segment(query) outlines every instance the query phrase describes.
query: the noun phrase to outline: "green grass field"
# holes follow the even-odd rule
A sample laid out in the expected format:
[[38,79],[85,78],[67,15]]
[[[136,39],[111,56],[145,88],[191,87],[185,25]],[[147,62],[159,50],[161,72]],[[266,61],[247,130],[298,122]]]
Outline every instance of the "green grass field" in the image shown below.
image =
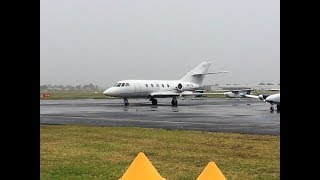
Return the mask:
[[220,169],[227,179],[280,179],[280,136],[235,134],[231,133],[219,133],[194,131],[171,130],[144,128],[108,127],[76,126],[72,125],[41,125],[40,134],[40,173],[41,179],[119,179],[125,172],[133,160],[140,152],[144,152],[155,167],[162,176],[170,180],[174,179],[195,180],[206,166],[209,161],[214,161]]
[[103,96],[103,91],[96,91],[96,94],[95,91],[74,90],[66,91],[59,91],[55,90],[57,91],[52,91],[44,92],[50,94],[50,97],[41,98],[41,99],[48,100],[60,100],[77,99],[104,99],[109,98],[104,95]]

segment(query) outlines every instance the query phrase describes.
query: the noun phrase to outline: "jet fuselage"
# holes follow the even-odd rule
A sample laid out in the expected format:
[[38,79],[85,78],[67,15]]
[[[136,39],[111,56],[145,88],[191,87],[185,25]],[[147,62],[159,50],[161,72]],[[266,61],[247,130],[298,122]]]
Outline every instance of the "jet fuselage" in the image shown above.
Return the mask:
[[[102,93],[105,95],[114,97],[133,98],[146,98],[151,97],[152,93],[163,92],[173,92],[192,91],[200,87],[199,86],[199,85],[193,83],[187,82],[183,82],[180,80],[123,80],[118,82],[114,85],[115,86],[109,88]],[[160,97],[164,97],[166,96],[162,96]]]

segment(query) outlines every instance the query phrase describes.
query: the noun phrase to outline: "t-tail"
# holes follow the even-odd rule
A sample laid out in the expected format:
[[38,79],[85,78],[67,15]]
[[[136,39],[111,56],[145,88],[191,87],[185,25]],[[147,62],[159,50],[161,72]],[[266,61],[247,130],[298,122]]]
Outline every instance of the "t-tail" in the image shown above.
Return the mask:
[[195,68],[189,72],[183,77],[180,79],[181,81],[194,83],[200,86],[201,86],[202,83],[205,76],[206,75],[211,64],[211,62],[203,62]]

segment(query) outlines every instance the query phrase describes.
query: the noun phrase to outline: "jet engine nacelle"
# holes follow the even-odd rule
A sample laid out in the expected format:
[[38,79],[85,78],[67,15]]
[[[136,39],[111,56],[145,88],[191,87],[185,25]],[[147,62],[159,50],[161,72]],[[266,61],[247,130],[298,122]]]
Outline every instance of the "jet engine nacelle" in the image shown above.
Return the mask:
[[182,88],[183,87],[181,83],[180,82],[177,86],[177,88],[179,91],[183,91]]

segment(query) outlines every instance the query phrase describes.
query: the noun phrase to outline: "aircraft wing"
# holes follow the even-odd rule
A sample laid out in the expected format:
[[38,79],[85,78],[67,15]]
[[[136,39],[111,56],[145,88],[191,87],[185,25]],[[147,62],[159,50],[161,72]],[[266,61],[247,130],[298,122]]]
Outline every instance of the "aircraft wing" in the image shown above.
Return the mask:
[[177,92],[169,91],[163,91],[159,92],[155,92],[150,94],[150,96],[157,97],[169,97],[180,96],[181,93]]
[[259,96],[253,95],[247,94],[249,95],[244,95],[245,97],[254,98],[260,99]]
[[205,74],[214,74],[225,73],[229,73],[229,71],[221,71],[217,72],[209,72]]
[[189,96],[206,95],[210,95],[223,94],[225,93],[201,93],[189,91],[178,92],[168,91],[163,91],[159,92],[151,93],[150,95],[154,97],[166,97],[183,96]]
[[260,94],[259,96],[253,95],[245,95],[245,97],[247,97],[259,99],[265,102],[266,98],[270,95],[266,95]]
[[213,74],[227,73],[229,73],[229,71],[221,71],[217,72],[210,72],[203,74],[205,73],[195,73],[191,74],[195,76],[196,75],[200,75]]

